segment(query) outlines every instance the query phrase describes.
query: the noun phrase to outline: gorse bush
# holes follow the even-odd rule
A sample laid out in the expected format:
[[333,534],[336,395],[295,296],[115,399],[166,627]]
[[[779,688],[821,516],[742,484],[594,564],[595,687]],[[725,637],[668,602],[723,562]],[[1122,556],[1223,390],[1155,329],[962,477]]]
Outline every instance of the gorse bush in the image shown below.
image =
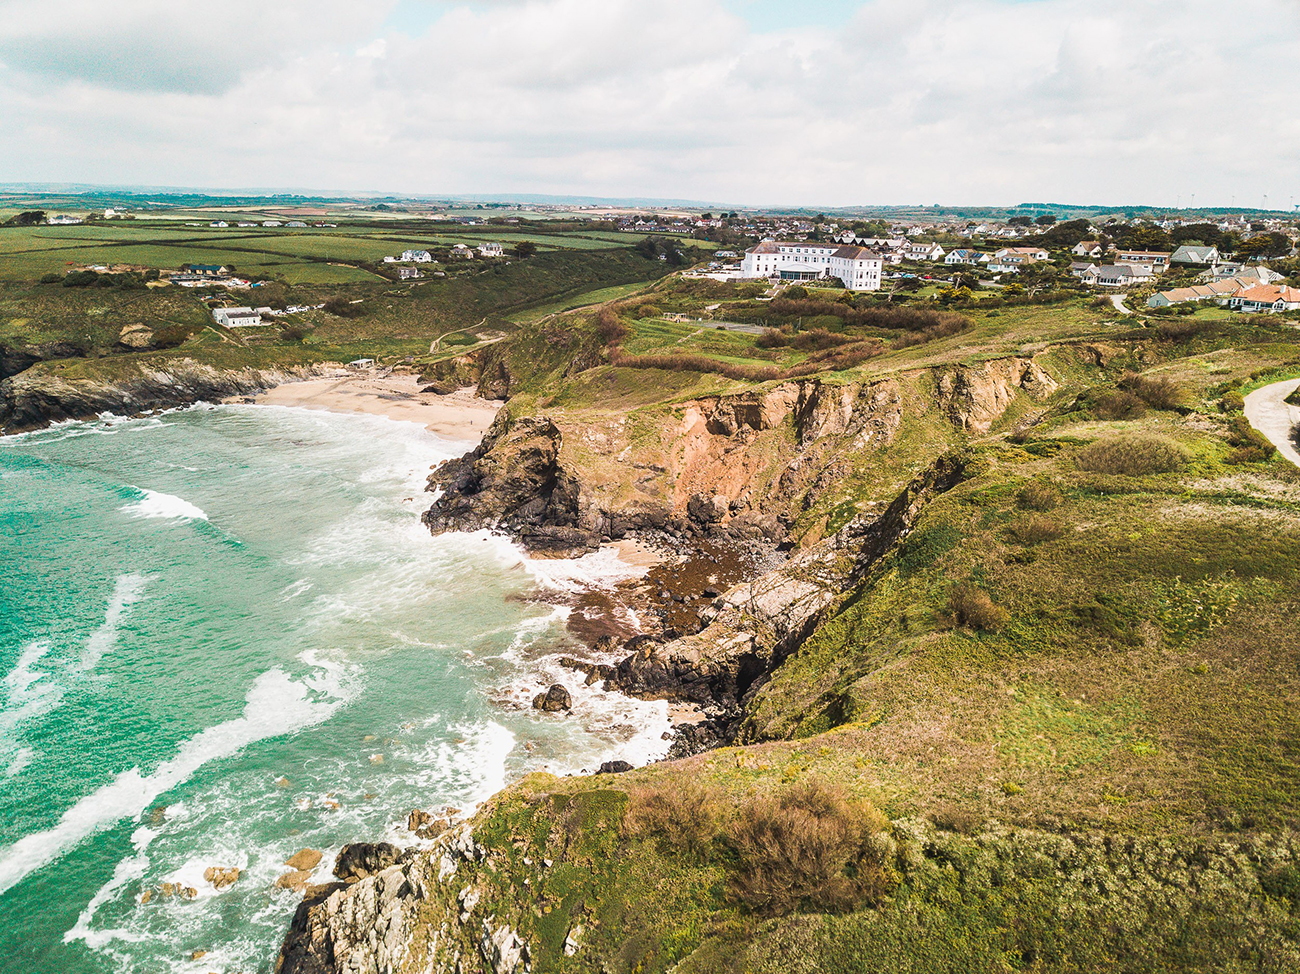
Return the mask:
[[1167,377],[1154,377],[1128,373],[1119,381],[1120,388],[1135,395],[1152,407],[1159,410],[1176,410],[1184,404],[1184,394],[1182,388]]
[[1181,446],[1165,438],[1151,435],[1133,435],[1111,438],[1094,442],[1080,451],[1077,457],[1078,466],[1087,472],[1127,476],[1141,476],[1172,472],[1182,469],[1187,461],[1187,455]]
[[628,334],[627,328],[622,324],[617,313],[611,308],[602,308],[598,313],[596,319],[596,328],[597,334],[603,344],[607,346],[614,345]]
[[623,825],[623,833],[630,837],[655,837],[666,850],[677,850],[700,856],[707,856],[718,833],[718,803],[715,796],[696,784],[685,783],[677,788],[640,788],[629,791],[629,806]]
[[333,296],[326,300],[323,307],[326,312],[337,317],[354,318],[362,316],[365,312],[363,304],[354,304],[347,298],[340,296]]
[[1021,544],[1032,545],[1060,538],[1065,532],[1065,528],[1060,522],[1052,518],[1041,515],[1033,515],[1014,523],[1007,528],[1008,534]]
[[1091,411],[1097,418],[1105,420],[1126,420],[1140,418],[1146,413],[1146,404],[1144,400],[1131,393],[1120,390],[1100,394],[1093,402]]
[[729,887],[732,897],[756,913],[774,915],[802,907],[826,912],[879,903],[895,885],[894,872],[872,839],[888,827],[885,818],[868,802],[848,797],[842,790],[818,781],[788,787],[775,796],[758,796],[740,805],[733,820],[728,823],[723,840],[735,855]]
[[1053,510],[1061,503],[1062,495],[1056,487],[1050,484],[1039,482],[1035,482],[1027,485],[1018,492],[1017,499],[1017,504],[1021,509],[1043,512]]
[[949,600],[949,612],[953,623],[973,630],[990,631],[999,629],[1009,621],[1010,613],[1003,607],[996,605],[986,591],[970,583],[960,583],[953,588]]
[[1228,463],[1235,464],[1260,462],[1269,459],[1277,450],[1269,439],[1251,426],[1248,419],[1242,414],[1233,418],[1229,425],[1228,444],[1235,448],[1228,458]]

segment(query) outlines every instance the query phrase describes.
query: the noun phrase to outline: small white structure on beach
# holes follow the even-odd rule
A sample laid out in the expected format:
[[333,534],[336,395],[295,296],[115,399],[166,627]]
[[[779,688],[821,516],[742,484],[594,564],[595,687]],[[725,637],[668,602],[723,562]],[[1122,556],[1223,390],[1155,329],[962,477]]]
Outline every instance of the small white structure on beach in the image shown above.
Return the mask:
[[357,370],[373,368],[375,365],[375,360],[371,358],[360,358],[347,363],[347,368]]

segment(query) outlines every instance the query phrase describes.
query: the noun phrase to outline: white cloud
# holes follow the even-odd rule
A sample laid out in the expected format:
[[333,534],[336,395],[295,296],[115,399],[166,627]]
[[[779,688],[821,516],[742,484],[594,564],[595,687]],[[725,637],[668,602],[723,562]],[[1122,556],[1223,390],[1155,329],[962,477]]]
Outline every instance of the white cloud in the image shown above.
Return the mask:
[[1222,4],[1208,0],[925,0],[865,2],[847,25],[791,24],[791,30],[756,32],[722,0],[512,0],[439,4],[424,34],[384,26],[399,4],[360,5],[338,1],[227,4],[208,22],[159,3],[92,4],[78,0],[0,1],[0,179],[105,181],[224,186],[300,186],[438,193],[537,192],[688,197],[727,202],[838,204],[877,202],[1169,202],[1196,192],[1199,203],[1285,201],[1300,153],[1288,68],[1300,51],[1300,10],[1291,0],[1237,0],[1226,31]]

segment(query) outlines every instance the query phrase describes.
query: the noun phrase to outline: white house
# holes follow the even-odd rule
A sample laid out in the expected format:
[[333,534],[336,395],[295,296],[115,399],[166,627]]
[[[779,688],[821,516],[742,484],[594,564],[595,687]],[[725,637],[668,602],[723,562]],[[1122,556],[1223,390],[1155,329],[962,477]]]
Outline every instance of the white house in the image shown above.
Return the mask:
[[1248,267],[1239,263],[1223,263],[1199,274],[1198,279],[1211,281],[1250,278],[1253,283],[1273,284],[1285,280],[1283,275],[1268,268],[1261,266]]
[[212,309],[213,318],[217,323],[227,327],[237,327],[254,326],[262,324],[262,316],[249,307],[228,307]]
[[49,225],[71,225],[80,224],[84,221],[81,218],[68,215],[56,215],[48,218],[45,222]]
[[915,261],[926,261],[935,262],[944,258],[946,252],[938,243],[910,243],[904,249],[904,258]]
[[1244,288],[1232,295],[1228,302],[1230,309],[1253,313],[1264,312],[1273,313],[1285,311],[1300,310],[1300,289],[1287,286],[1261,284],[1252,287]]
[[879,254],[864,247],[813,242],[791,243],[766,240],[746,252],[742,265],[742,276],[746,278],[774,278],[787,281],[808,281],[836,278],[848,289],[858,291],[879,290],[883,269],[883,261]]
[[464,243],[457,243],[450,249],[450,256],[455,259],[472,259],[474,254],[473,250]]
[[1171,254],[1167,252],[1160,252],[1121,250],[1116,254],[1115,263],[1120,264],[1150,265],[1158,274],[1167,269]]
[[997,250],[993,255],[995,259],[1000,260],[1017,257],[1022,258],[1018,263],[1025,264],[1048,259],[1050,255],[1047,251],[1039,247],[1008,247]]
[[1092,259],[1101,258],[1104,254],[1106,249],[1098,240],[1083,240],[1073,248],[1072,253],[1077,256]]
[[1212,246],[1194,246],[1184,245],[1177,248],[1170,259],[1171,263],[1194,265],[1215,265],[1219,263],[1220,255],[1216,247]]
[[1155,276],[1150,265],[1130,264],[1116,264],[1099,267],[1095,272],[1082,277],[1083,283],[1106,287],[1127,287],[1149,282]]
[[944,260],[945,265],[966,264],[979,264],[982,260],[987,263],[987,256],[978,251],[963,249],[955,249],[947,254]]
[[262,222],[262,227],[278,227],[282,226],[282,222],[274,220],[266,220]]
[[230,225],[225,221],[213,221],[208,225],[213,228],[226,228]]
[[504,249],[501,243],[495,242],[486,242],[478,247],[481,256],[488,258],[500,257],[504,255]]
[[420,271],[416,268],[408,267],[399,267],[397,270],[399,280],[418,279],[422,276]]
[[1071,263],[1070,270],[1071,275],[1081,280],[1095,274],[1099,268],[1097,264],[1085,261],[1081,262],[1077,261]]
[[433,258],[429,252],[424,250],[407,250],[402,253],[400,260],[404,262],[425,263],[432,262]]

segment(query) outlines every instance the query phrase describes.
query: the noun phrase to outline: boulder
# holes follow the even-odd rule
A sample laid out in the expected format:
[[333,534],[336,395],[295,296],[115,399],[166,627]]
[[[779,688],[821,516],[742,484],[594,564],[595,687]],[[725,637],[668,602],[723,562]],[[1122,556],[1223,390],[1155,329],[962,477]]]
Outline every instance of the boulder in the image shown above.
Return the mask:
[[536,696],[533,701],[532,708],[547,712],[558,712],[571,710],[572,706],[571,696],[568,690],[563,685],[554,684],[545,692]]
[[241,870],[235,867],[210,866],[204,871],[204,880],[218,890],[224,889],[234,884],[240,878]]
[[286,860],[284,864],[295,870],[311,871],[319,864],[323,856],[319,850],[303,848]]
[[274,887],[300,892],[304,891],[311,880],[311,870],[301,869],[292,871],[281,876],[275,881]]
[[353,883],[382,871],[397,863],[402,853],[399,848],[389,843],[356,843],[345,846],[340,852],[334,867],[334,875],[348,883]]
[[598,771],[599,774],[609,774],[624,773],[633,770],[633,766],[628,762],[621,760],[616,760],[602,763]]

